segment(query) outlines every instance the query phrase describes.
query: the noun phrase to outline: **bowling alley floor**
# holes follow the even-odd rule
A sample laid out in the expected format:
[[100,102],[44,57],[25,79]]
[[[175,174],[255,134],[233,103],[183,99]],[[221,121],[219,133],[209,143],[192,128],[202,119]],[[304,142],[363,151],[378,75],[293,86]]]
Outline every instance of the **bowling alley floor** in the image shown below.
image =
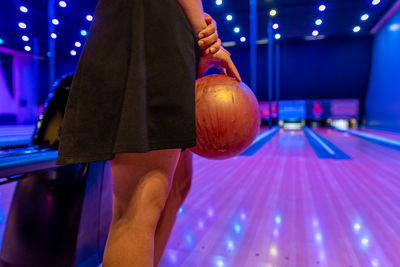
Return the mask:
[[[351,135],[330,129],[313,129],[316,133],[329,141],[346,153],[351,159],[338,160],[318,158],[307,140],[303,131],[287,131],[281,130],[252,157],[243,156],[224,161],[212,161],[195,157],[193,186],[190,194],[179,213],[175,227],[160,267],[173,266],[230,266],[271,267],[291,266],[295,267],[326,266],[333,267],[400,266],[400,151],[385,147]],[[391,136],[400,139],[400,135],[392,134]]]
[[[194,156],[194,177],[191,192],[179,212],[176,224],[160,267],[176,266],[201,267],[215,266],[252,267],[299,267],[322,266],[335,267],[400,266],[400,151],[365,140],[356,136],[326,128],[312,130],[348,155],[351,159],[324,159],[317,156],[303,131],[290,131],[280,130],[252,156],[240,156],[226,161],[213,161]],[[14,184],[0,186],[0,237],[1,239]],[[369,130],[364,131],[400,140],[400,134]]]

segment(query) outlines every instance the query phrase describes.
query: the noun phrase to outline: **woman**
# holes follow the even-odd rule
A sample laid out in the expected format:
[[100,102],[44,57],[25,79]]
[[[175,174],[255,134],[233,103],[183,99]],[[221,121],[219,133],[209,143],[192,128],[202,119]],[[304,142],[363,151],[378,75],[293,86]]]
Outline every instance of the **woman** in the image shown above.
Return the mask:
[[62,128],[57,164],[67,164],[110,160],[113,183],[113,217],[103,262],[104,267],[125,266],[138,266],[142,267],[158,265],[175,220],[175,216],[189,189],[191,176],[191,155],[189,151],[181,152],[182,148],[196,146],[194,86],[197,71],[201,76],[211,65],[219,68],[222,72],[240,80],[239,75],[226,50],[220,47],[220,42],[211,18],[204,17],[201,0],[99,0],[95,12],[95,18],[77,68],[67,105]]

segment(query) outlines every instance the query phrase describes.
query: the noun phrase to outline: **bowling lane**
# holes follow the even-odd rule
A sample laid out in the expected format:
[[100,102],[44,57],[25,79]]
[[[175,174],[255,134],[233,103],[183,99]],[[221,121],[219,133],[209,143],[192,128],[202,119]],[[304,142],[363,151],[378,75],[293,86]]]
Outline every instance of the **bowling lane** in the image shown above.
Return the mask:
[[[398,232],[397,211],[390,219],[387,211],[382,211],[387,199],[381,194],[376,195],[377,200],[370,197],[368,190],[374,190],[364,185],[368,175],[358,175],[357,170],[353,171],[348,170],[356,160],[337,160],[317,158],[302,132],[291,132],[281,131],[252,157],[239,157],[224,161],[211,161],[195,157],[193,186],[188,198],[180,212],[166,253],[160,266],[314,266],[370,266],[377,263],[381,266],[395,266],[394,263],[400,261],[400,256],[395,253],[400,243]],[[379,204],[384,204],[375,211],[370,211]],[[388,243],[383,244],[384,238]]]
[[32,136],[33,133],[35,129],[35,125],[14,125],[6,126],[2,125],[4,126],[0,126],[0,136],[1,138],[5,137],[16,136]]
[[0,126],[0,147],[15,146],[25,145],[26,144],[30,142],[35,129],[35,125],[12,125],[10,126]]
[[[179,216],[162,266],[247,266],[251,262],[253,266],[265,266],[272,252],[271,260],[287,264],[285,259],[276,259],[279,247],[273,233],[275,224],[281,224],[283,218],[282,211],[293,209],[293,202],[287,202],[280,203],[279,199],[285,192],[282,178],[287,175],[294,177],[296,171],[285,168],[286,162],[275,155],[281,153],[295,161],[301,157],[301,161],[305,163],[304,156],[315,157],[311,148],[307,147],[307,143],[301,131],[289,133],[282,132],[277,135],[252,157],[239,157],[225,161],[210,161],[196,157],[194,166],[195,174],[193,189]],[[295,225],[288,226],[291,234],[296,234]],[[290,188],[294,190],[295,186],[292,179]]]
[[350,163],[351,166],[363,169],[361,170],[357,169],[354,171],[364,173],[368,177],[372,176],[393,177],[400,177],[400,165],[398,164],[400,157],[400,152],[389,148],[366,140],[362,138],[328,128],[319,128],[314,130],[319,134],[324,137],[343,150],[344,152],[349,154],[349,156],[354,157],[355,161]]
[[[400,249],[400,241],[399,237],[400,229],[400,208],[392,203],[399,203],[400,197],[398,193],[400,189],[400,167],[399,162],[400,156],[400,152],[395,150],[378,145],[357,137],[348,134],[335,131],[331,129],[318,129],[317,132],[341,148],[353,158],[353,160],[341,162],[340,165],[343,165],[341,176],[336,177],[333,181],[340,187],[344,189],[347,199],[343,204],[343,208],[348,210],[348,216],[352,216],[355,220],[354,228],[355,234],[362,238],[360,244],[365,246],[365,252],[374,251],[387,259],[386,261],[381,260],[379,266],[389,266],[385,264],[400,262],[400,257],[397,251]],[[337,166],[332,166],[329,171],[339,168]],[[362,225],[359,230],[357,224]]]

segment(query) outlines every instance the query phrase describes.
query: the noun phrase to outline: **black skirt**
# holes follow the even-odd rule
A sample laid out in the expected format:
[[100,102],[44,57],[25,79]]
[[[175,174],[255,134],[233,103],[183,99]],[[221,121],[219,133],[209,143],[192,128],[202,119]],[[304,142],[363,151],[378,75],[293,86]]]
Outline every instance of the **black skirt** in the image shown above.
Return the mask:
[[113,159],[115,153],[140,153],[155,150],[193,147],[196,143],[195,114],[195,98],[194,94],[198,54],[197,39],[176,0],[99,0],[94,15],[94,19],[77,67],[69,96],[62,126],[57,165],[81,163]]

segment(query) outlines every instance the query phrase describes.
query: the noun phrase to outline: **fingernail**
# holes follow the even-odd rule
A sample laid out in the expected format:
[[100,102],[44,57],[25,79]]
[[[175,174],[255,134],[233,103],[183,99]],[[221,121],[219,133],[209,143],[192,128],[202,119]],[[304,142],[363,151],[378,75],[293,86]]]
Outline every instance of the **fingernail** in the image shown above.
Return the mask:
[[214,48],[210,48],[210,53],[212,53],[216,50]]
[[199,34],[199,38],[203,38],[204,36],[204,34]]
[[204,44],[204,42],[203,41],[199,41],[199,44],[200,46]]

